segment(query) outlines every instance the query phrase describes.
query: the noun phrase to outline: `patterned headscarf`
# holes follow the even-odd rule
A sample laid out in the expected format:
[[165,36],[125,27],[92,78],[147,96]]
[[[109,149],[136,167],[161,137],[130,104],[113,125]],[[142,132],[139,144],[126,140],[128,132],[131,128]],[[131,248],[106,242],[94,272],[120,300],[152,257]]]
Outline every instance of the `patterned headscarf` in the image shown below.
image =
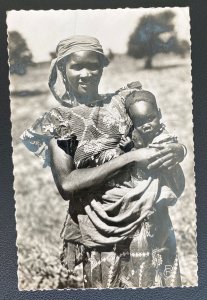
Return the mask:
[[51,63],[49,81],[49,87],[55,98],[58,101],[65,106],[72,107],[75,100],[73,95],[72,95],[70,90],[66,90],[66,86],[65,86],[63,74],[60,69],[60,64],[63,59],[73,53],[80,51],[92,51],[100,54],[102,59],[102,63],[103,67],[109,64],[108,58],[104,55],[103,50],[101,45],[97,39],[93,37],[80,35],[76,35],[67,39],[60,41],[56,49],[57,58],[53,59]]

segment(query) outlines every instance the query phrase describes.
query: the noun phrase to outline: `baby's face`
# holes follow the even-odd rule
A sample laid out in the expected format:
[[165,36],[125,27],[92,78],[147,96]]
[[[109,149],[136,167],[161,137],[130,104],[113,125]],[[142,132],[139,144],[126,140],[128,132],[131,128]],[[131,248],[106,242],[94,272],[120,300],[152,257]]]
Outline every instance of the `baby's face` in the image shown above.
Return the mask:
[[152,140],[156,135],[160,128],[160,111],[157,110],[151,103],[144,101],[140,101],[135,103],[129,107],[129,115],[133,123],[134,127],[141,135],[145,140]]

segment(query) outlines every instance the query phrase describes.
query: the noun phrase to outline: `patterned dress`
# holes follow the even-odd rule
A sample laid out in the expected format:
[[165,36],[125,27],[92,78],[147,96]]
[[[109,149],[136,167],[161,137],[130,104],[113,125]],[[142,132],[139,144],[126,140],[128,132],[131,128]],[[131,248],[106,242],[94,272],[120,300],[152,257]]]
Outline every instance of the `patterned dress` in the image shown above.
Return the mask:
[[[145,178],[137,176],[137,167],[135,166],[136,175],[132,181],[132,169],[127,168],[120,174],[109,181],[100,188],[92,191],[83,196],[77,195],[70,199],[68,212],[61,235],[64,241],[63,253],[60,258],[64,266],[71,270],[79,263],[83,262],[84,286],[97,288],[128,287],[177,286],[181,285],[175,237],[168,211],[168,206],[175,204],[183,189],[183,179],[181,170],[178,165],[173,171],[161,175],[144,173]],[[118,150],[118,145],[122,135],[128,136],[131,126],[131,121],[126,113],[124,99],[126,95],[125,91],[115,94],[105,95],[94,107],[82,105],[72,108],[66,108],[62,107],[54,109],[40,117],[35,124],[23,133],[22,140],[29,150],[43,158],[44,166],[50,165],[48,147],[49,140],[55,137],[59,146],[74,158],[76,168],[95,167],[121,154]]]

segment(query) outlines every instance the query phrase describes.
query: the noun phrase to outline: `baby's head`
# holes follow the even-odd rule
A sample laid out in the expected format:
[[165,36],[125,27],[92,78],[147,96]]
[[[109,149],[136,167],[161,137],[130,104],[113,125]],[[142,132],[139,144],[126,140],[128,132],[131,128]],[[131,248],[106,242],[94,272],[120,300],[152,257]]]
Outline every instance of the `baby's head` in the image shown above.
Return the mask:
[[148,91],[142,90],[136,90],[131,93],[126,99],[126,108],[129,115],[131,119],[135,130],[137,130],[145,141],[148,142],[152,141],[154,137],[158,134],[161,128],[161,122],[160,124],[161,117],[161,113],[157,106],[156,99],[154,95]]

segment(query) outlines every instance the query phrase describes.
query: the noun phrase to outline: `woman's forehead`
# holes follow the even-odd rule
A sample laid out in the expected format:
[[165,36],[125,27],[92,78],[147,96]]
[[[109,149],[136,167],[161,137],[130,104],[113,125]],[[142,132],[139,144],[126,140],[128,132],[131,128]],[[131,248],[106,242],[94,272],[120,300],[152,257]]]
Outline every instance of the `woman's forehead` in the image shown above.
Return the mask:
[[87,50],[83,50],[85,51],[78,51],[69,55],[68,60],[67,62],[69,63],[73,62],[74,63],[99,63],[99,57],[98,53],[97,53],[93,51]]

